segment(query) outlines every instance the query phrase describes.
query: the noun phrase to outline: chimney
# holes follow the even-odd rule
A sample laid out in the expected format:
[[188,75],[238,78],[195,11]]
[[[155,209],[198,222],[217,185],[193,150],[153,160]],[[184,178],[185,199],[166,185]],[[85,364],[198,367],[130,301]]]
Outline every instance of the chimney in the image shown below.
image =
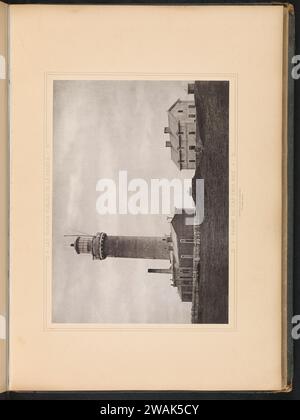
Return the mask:
[[188,94],[194,94],[195,90],[195,84],[193,83],[188,83]]
[[170,274],[172,273],[171,268],[169,269],[148,269],[148,273],[164,274]]

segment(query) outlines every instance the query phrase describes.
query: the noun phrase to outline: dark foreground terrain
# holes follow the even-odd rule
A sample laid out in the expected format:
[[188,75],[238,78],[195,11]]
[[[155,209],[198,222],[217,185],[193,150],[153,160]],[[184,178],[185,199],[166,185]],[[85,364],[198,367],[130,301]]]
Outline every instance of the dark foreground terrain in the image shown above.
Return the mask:
[[199,261],[195,261],[192,323],[219,324],[227,324],[229,305],[228,297],[229,277],[228,269],[229,249],[229,238],[228,234],[229,222],[229,82],[224,81],[201,81],[195,83],[195,98],[197,114],[197,139],[198,143],[197,160],[197,167],[193,187],[193,194],[195,200],[195,178],[205,179],[205,218],[203,224],[195,228],[195,233],[199,243],[194,246],[196,251],[199,255]]

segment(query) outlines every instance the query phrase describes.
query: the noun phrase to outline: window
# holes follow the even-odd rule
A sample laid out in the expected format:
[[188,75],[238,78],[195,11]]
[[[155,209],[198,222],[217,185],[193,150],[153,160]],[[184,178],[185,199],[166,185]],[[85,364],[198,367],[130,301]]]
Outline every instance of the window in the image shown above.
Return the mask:
[[193,259],[193,255],[181,255],[181,259]]
[[190,136],[191,135],[195,135],[196,134],[195,131],[189,131]]
[[183,293],[182,296],[182,300],[187,301],[191,300],[192,298],[192,294],[188,293]]
[[195,118],[196,115],[194,114],[189,114],[188,117],[191,118]]
[[181,286],[183,286],[185,290],[186,291],[190,291],[188,290],[192,291],[192,287],[191,285],[192,281],[192,277],[184,278],[180,277],[180,282]]
[[189,146],[189,150],[195,150],[195,146]]
[[195,163],[195,160],[189,160],[190,163]]
[[194,109],[195,107],[195,105],[190,105],[188,106],[190,109]]
[[183,113],[183,110],[178,110],[178,113]]

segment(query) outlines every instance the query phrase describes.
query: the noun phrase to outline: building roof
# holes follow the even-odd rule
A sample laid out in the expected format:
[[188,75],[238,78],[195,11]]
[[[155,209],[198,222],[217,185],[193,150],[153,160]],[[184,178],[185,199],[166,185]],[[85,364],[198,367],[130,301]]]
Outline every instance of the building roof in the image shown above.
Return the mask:
[[178,240],[176,232],[174,229],[174,228],[171,224],[171,235],[173,247],[173,254],[172,252],[173,259],[172,263],[174,269],[176,264],[177,268],[178,267],[180,263],[179,257],[178,244]]
[[191,229],[193,232],[193,225],[186,225],[185,222],[186,217],[190,217],[193,218],[195,213],[194,209],[192,214],[192,209],[188,210],[180,209],[178,209],[178,213],[175,214],[171,222],[171,224],[176,234],[183,231],[187,231]]
[[168,112],[170,112],[177,104],[181,102],[180,98],[178,98],[176,102],[168,109]]
[[182,153],[180,149],[178,150],[171,146],[171,157],[174,163],[181,169],[182,169],[182,162],[181,164],[182,157]]
[[178,120],[171,114],[169,112],[169,128],[170,132],[169,133],[171,144],[171,155],[172,159],[181,170],[183,166],[181,162],[182,158],[182,154],[181,150],[182,142],[181,135],[177,134],[180,130],[180,124]]

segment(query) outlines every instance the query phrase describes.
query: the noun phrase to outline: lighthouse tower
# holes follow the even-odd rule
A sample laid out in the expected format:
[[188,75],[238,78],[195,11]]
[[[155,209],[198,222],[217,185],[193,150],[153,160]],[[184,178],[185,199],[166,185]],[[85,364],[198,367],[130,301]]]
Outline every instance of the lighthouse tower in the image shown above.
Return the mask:
[[169,237],[153,237],[131,236],[110,236],[102,232],[103,233],[98,233],[94,236],[78,236],[76,240],[71,245],[75,250],[77,254],[90,254],[94,260],[103,260],[108,257],[123,258],[151,259],[166,260],[170,260],[171,240]]
[[89,255],[95,260],[104,260],[107,258],[120,258],[139,259],[168,261],[168,263],[162,263],[162,268],[149,268],[147,272],[153,275],[159,274],[164,278],[171,277],[172,285],[177,288],[180,297],[183,302],[192,302],[193,298],[193,276],[194,262],[193,258],[194,250],[194,228],[192,224],[186,224],[186,217],[192,217],[190,212],[182,211],[175,214],[170,224],[170,235],[158,237],[136,236],[116,236],[108,235],[103,232],[92,235],[85,235],[75,236],[75,240],[71,245],[75,250],[78,255]]

